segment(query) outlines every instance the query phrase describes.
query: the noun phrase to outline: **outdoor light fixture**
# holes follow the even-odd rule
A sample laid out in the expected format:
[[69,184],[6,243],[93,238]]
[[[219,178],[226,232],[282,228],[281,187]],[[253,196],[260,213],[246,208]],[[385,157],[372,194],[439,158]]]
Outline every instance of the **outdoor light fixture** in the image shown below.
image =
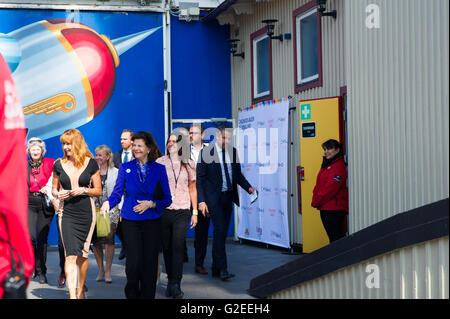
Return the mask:
[[279,20],[275,19],[266,19],[268,20],[263,20],[262,23],[266,24],[266,33],[267,35],[271,40],[276,39],[283,41],[283,35],[281,34],[277,36],[272,36],[274,35],[274,31],[275,23]]
[[335,20],[337,16],[337,11],[335,10],[329,12],[325,12],[326,8],[326,6],[327,0],[316,0],[317,5],[318,7],[318,11],[320,12],[322,17],[325,16],[332,16]]
[[230,45],[230,53],[234,56],[239,56],[244,59],[245,57],[245,53],[243,52],[239,53],[235,53],[237,52],[237,48],[238,42],[241,40],[237,39],[229,39],[228,41]]

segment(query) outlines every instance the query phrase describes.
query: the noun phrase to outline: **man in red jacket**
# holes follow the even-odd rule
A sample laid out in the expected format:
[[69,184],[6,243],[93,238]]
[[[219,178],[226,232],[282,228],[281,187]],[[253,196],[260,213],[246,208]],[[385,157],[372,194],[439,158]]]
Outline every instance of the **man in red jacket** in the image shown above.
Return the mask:
[[311,206],[319,209],[322,221],[330,241],[330,243],[344,236],[343,228],[346,216],[348,212],[348,189],[346,184],[347,180],[347,168],[343,157],[342,146],[338,141],[331,139],[322,144],[324,151],[323,163],[317,177],[316,185],[313,191],[313,196]]
[[34,256],[27,224],[27,207],[28,203],[27,182],[27,161],[25,143],[26,136],[23,112],[9,69],[4,59],[0,53],[0,142],[0,187],[0,299],[4,292],[3,286],[4,280],[11,268],[11,251],[9,243],[13,246],[15,261],[20,272],[19,254],[22,261],[27,286],[34,267]]

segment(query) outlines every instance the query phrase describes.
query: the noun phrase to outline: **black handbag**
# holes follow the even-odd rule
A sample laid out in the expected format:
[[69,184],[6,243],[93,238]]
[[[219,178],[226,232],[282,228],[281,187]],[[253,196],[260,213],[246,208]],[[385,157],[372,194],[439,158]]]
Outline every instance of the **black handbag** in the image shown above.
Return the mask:
[[3,217],[5,221],[5,226],[8,237],[7,243],[9,244],[11,253],[11,270],[9,271],[2,284],[4,292],[2,298],[5,299],[26,299],[26,282],[22,260],[19,254],[17,253],[19,260],[19,271],[17,271],[17,267],[14,256],[14,249],[10,241],[10,237],[6,219],[6,215],[3,211]]

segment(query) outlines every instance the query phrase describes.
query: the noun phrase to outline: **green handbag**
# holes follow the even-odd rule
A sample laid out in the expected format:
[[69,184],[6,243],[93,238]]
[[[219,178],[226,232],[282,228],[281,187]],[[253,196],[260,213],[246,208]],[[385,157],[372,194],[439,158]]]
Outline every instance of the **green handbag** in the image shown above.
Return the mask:
[[104,218],[100,213],[100,208],[96,208],[96,225],[97,237],[107,237],[110,232],[110,221],[109,214],[105,214]]

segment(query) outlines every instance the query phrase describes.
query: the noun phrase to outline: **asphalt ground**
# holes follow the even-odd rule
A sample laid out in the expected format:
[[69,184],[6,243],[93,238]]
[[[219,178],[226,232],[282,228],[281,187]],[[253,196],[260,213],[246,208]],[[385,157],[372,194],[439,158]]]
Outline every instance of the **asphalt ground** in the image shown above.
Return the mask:
[[[194,252],[193,239],[188,238],[187,243],[189,260],[184,265],[183,278],[181,284],[181,288],[184,293],[184,299],[255,299],[247,293],[251,279],[299,257],[295,254],[290,254],[289,250],[251,242],[242,243],[231,238],[227,240],[227,248],[228,270],[236,276],[226,282],[211,276],[211,258],[212,238],[208,244],[208,249],[204,266],[209,271],[209,275],[201,275],[194,272]],[[89,266],[86,283],[88,290],[86,297],[90,299],[125,299],[124,288],[126,283],[125,268],[125,260],[118,260],[118,255],[121,247],[117,244],[112,267],[112,283],[96,282],[98,268],[92,250],[89,255]],[[58,278],[60,273],[59,262],[59,255],[56,247],[49,247],[47,258],[47,284],[39,284],[38,278],[32,279],[27,289],[27,299],[69,299],[67,287],[58,288]],[[155,299],[171,299],[164,296],[167,285],[167,278],[164,267],[164,261],[161,260],[162,270],[156,292]]]

